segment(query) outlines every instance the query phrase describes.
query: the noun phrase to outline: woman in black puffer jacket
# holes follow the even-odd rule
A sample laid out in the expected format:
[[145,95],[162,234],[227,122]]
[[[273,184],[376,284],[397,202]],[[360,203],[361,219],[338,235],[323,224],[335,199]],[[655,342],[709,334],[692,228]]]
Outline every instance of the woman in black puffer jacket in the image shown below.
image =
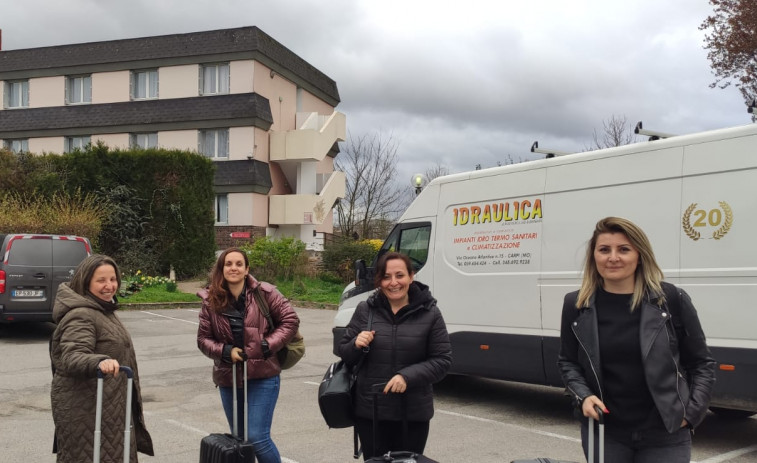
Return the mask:
[[[452,363],[451,347],[444,320],[427,286],[414,280],[413,268],[408,256],[390,251],[378,260],[375,280],[376,292],[358,306],[339,345],[339,354],[348,365],[355,366],[360,363],[355,392],[356,427],[361,441],[365,459],[384,454],[388,451],[405,450],[423,453],[428,435],[430,419],[433,415],[433,384],[444,378]],[[373,385],[383,385],[378,390],[378,429],[374,446],[373,417]],[[368,331],[369,313],[371,324]]]

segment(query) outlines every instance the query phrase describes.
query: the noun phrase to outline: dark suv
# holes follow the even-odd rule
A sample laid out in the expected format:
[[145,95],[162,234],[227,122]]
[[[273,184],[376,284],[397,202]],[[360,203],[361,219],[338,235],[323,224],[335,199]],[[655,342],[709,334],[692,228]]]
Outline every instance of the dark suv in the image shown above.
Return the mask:
[[0,234],[1,252],[0,259],[0,323],[6,323],[24,321],[52,321],[52,305],[60,282],[69,281],[77,265],[85,258],[91,254],[91,245],[86,237],[37,234]]

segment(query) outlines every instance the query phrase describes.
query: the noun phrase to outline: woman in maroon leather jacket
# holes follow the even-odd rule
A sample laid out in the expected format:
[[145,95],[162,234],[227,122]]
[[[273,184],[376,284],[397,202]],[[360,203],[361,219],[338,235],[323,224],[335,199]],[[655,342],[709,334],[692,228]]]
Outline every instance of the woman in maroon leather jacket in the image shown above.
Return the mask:
[[[232,368],[240,365],[246,359],[248,370],[248,441],[252,443],[257,460],[261,463],[281,463],[279,452],[270,437],[270,429],[279,392],[281,368],[275,353],[286,345],[296,333],[299,325],[299,319],[287,300],[273,285],[258,281],[249,274],[249,263],[246,253],[237,248],[229,248],[220,255],[211,273],[211,282],[208,288],[197,293],[203,300],[199,321],[197,340],[199,349],[214,361],[212,378],[219,388],[222,402],[230,427],[232,422]],[[255,301],[253,294],[257,289],[267,302],[274,327],[270,327]],[[243,417],[244,400],[241,374],[238,374],[238,416]]]

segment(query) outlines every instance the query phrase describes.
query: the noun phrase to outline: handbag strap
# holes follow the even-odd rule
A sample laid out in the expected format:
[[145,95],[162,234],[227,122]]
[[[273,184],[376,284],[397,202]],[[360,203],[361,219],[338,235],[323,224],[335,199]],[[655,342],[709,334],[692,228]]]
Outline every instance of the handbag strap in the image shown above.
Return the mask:
[[259,285],[253,289],[253,296],[259,309],[268,322],[269,332],[272,332],[275,328],[270,312],[268,304],[264,297],[260,291],[260,285]]
[[[358,432],[356,426],[353,426],[353,440],[354,448],[353,459],[359,459],[362,453],[362,448],[359,444]],[[356,366],[352,371],[355,378],[357,373],[365,359],[365,355],[370,351],[370,346],[367,346],[362,349],[363,351],[363,355]],[[369,308],[369,311],[367,325],[367,331],[371,330],[373,315],[373,310]]]

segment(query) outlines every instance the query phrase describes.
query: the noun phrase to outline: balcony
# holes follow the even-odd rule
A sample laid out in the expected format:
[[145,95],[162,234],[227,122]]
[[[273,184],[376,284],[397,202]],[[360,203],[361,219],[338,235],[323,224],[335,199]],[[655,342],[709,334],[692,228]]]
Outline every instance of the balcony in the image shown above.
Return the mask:
[[281,163],[289,161],[301,162],[306,161],[314,161],[318,162],[324,159],[337,141],[344,141],[346,134],[346,118],[344,114],[336,111],[328,116],[323,116],[316,113],[297,113],[297,130],[282,132],[272,132],[270,136],[270,160]]
[[273,225],[321,225],[338,199],[345,196],[345,174],[341,172],[333,172],[319,194],[273,195],[269,197],[269,223]]

